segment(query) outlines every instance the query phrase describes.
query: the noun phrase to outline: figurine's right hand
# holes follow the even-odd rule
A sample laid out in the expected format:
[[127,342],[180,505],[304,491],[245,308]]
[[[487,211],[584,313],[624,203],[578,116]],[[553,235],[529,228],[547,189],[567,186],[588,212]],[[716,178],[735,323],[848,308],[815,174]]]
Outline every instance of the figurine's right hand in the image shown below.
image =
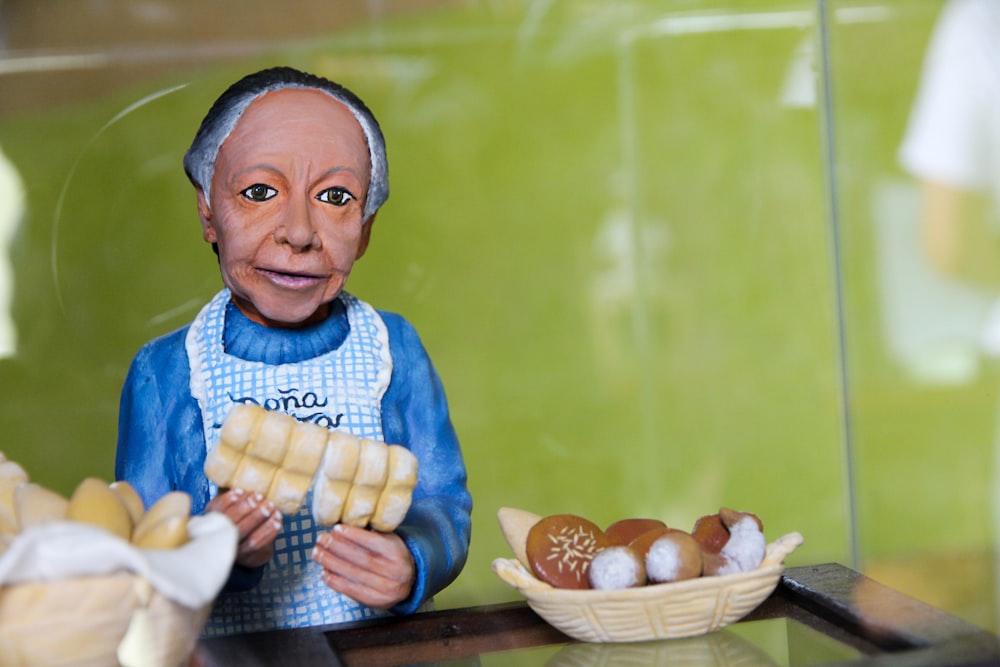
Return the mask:
[[275,539],[282,529],[283,516],[273,503],[258,493],[247,493],[240,489],[231,489],[220,493],[207,504],[206,511],[216,511],[225,515],[237,526],[240,538],[235,563],[247,567],[257,567],[266,563],[273,556]]

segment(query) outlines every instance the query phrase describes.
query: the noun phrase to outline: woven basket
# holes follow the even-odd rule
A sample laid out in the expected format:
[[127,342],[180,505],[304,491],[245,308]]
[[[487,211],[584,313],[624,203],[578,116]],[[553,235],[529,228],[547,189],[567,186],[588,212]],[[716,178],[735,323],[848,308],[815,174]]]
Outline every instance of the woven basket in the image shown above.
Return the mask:
[[0,588],[0,665],[14,667],[107,667],[119,664],[118,649],[137,611],[144,612],[150,633],[143,633],[142,665],[176,667],[187,661],[212,605],[197,609],[186,608],[159,594],[141,577],[127,573],[109,575],[72,578],[45,583],[21,584]]
[[693,636],[717,630],[742,618],[759,605],[775,588],[784,569],[784,559],[804,541],[798,532],[784,536],[769,545],[761,566],[752,571],[720,576],[707,576],[683,581],[619,590],[583,590],[557,589],[537,579],[516,559],[495,559],[491,568],[501,579],[524,595],[530,607],[550,624],[571,637],[585,642],[633,642]]

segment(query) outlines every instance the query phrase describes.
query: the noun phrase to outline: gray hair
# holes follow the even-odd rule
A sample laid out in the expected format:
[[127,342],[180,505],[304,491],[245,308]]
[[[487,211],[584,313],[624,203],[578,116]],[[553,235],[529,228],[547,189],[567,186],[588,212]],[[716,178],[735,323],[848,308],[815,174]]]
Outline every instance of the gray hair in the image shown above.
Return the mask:
[[233,84],[216,100],[202,122],[190,147],[184,157],[184,168],[188,177],[204,194],[206,201],[210,204],[209,195],[216,161],[220,148],[248,106],[265,93],[288,88],[315,89],[326,93],[349,109],[361,126],[368,145],[371,169],[370,180],[363,211],[363,219],[366,223],[387,199],[389,194],[388,167],[384,137],[377,120],[360,98],[343,86],[327,79],[288,67],[276,67],[250,74]]

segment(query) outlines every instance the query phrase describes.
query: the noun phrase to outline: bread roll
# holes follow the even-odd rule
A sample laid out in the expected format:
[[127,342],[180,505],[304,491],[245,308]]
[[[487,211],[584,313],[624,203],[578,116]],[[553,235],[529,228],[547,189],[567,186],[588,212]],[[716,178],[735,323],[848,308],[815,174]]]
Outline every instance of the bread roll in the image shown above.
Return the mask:
[[266,412],[262,407],[252,404],[235,404],[226,416],[220,431],[218,443],[207,456],[204,468],[207,478],[221,488],[235,488],[235,480],[238,468],[248,447],[254,438]]
[[286,470],[307,475],[311,477],[317,472],[325,453],[330,433],[327,429],[314,423],[304,422],[297,422],[296,427],[291,431],[288,450],[282,463],[282,467]]
[[5,457],[0,463],[0,479],[9,479],[18,482],[25,482],[29,481],[28,475],[18,463],[8,460]]
[[582,517],[568,514],[546,516],[529,529],[526,547],[527,556],[533,572],[540,579],[557,588],[580,589],[590,589],[588,570],[592,559],[600,550],[612,546],[606,535],[596,524]]
[[102,528],[126,541],[130,540],[132,531],[132,521],[127,509],[115,492],[111,490],[106,482],[96,478],[85,478],[76,488],[69,501],[66,512],[66,519],[89,524]]
[[16,533],[18,529],[16,510],[14,504],[14,494],[16,489],[29,481],[28,475],[19,464],[6,460],[6,457],[0,451],[0,534],[7,533]]
[[691,534],[706,554],[718,554],[729,539],[729,532],[718,513],[703,516],[696,520]]
[[328,430],[313,423],[295,422],[289,433],[288,446],[281,463],[281,467],[276,473],[266,494],[283,514],[290,515],[298,511],[304,501],[313,482],[325,452],[328,435]]
[[373,529],[382,532],[391,532],[403,521],[412,501],[412,493],[417,483],[418,463],[415,455],[409,450],[399,445],[388,445],[388,471],[386,483],[376,504],[370,523]]
[[187,527],[191,511],[191,498],[186,492],[175,491],[166,494],[154,503],[137,524],[133,532],[132,542],[135,546],[145,549],[172,549],[181,546],[187,542],[189,537]]
[[246,456],[280,467],[289,449],[291,434],[298,424],[297,420],[293,417],[283,413],[272,411],[264,411],[264,416],[259,420],[258,430],[246,448]]
[[221,438],[219,443],[207,456],[204,469],[207,478],[213,482],[220,488],[233,488],[233,482],[235,478],[237,469],[243,458],[243,451],[228,446]]
[[649,549],[656,540],[663,535],[671,531],[669,527],[664,526],[651,529],[641,534],[630,542],[629,546],[639,554],[644,559]]
[[648,531],[657,528],[666,528],[667,526],[662,520],[650,518],[629,518],[620,520],[611,524],[605,529],[605,533],[613,544],[618,545],[629,545],[635,538]]
[[664,583],[694,578],[702,575],[703,565],[701,548],[691,535],[681,530],[669,529],[657,537],[650,545],[644,560],[647,575],[650,583]]
[[28,482],[11,478],[0,478],[0,534],[14,533],[18,532],[18,525],[17,514],[14,502],[15,493],[17,488]]
[[326,447],[326,451],[314,489],[312,515],[319,525],[331,526],[341,521],[345,504],[359,466],[361,446],[361,441],[354,435],[334,430],[329,435]]
[[372,517],[388,476],[388,446],[384,443],[368,438],[361,440],[358,468],[350,490],[345,501],[341,522],[351,525],[362,527],[367,526]]
[[762,522],[754,513],[742,512],[723,507],[718,513],[701,517],[696,521],[692,534],[703,550],[704,574],[710,576],[727,574],[755,569],[762,562],[766,547]]
[[155,550],[175,549],[181,547],[189,541],[188,524],[188,517],[180,516],[173,516],[165,519],[155,526],[146,531],[140,536],[133,539],[133,543],[137,548]]
[[227,446],[237,451],[243,451],[255,437],[259,426],[266,412],[264,408],[250,403],[238,403],[231,408],[224,421],[220,434],[220,440]]
[[645,585],[647,577],[644,561],[631,547],[620,545],[612,545],[596,553],[591,562],[588,573],[591,588],[601,590],[614,590],[630,588]]
[[[290,449],[292,436],[302,425],[290,415],[265,409],[251,404],[237,404],[230,411],[223,425],[218,444],[206,459],[205,475],[220,488],[236,488],[260,494],[275,502],[283,512],[292,513],[302,504],[315,470],[315,466],[306,472],[308,480],[304,485],[300,480],[283,478],[276,483],[277,476]],[[301,474],[301,471],[293,470],[289,472]]]
[[14,502],[17,518],[18,529],[22,532],[33,527],[56,521],[60,521],[66,518],[69,501],[56,492],[43,487],[35,483],[23,483],[16,488],[14,494]]
[[109,488],[116,493],[127,509],[134,525],[140,521],[145,513],[145,507],[142,499],[134,488],[127,481],[117,481],[109,484]]
[[761,564],[766,552],[766,541],[763,534],[763,526],[760,518],[751,513],[722,508],[719,515],[729,534],[729,538],[718,554],[720,559],[711,563],[712,573],[720,575],[754,570]]
[[270,488],[278,467],[272,463],[249,456],[243,456],[228,487],[261,494],[265,496]]
[[[220,454],[220,465],[224,467],[231,465],[233,452],[241,451],[241,456],[236,464],[235,471],[227,483],[215,482],[220,485],[257,493],[276,501],[269,493],[290,446],[291,434],[298,426],[298,422],[290,415],[245,404],[234,406],[224,425],[225,437],[220,434],[220,441],[217,450],[231,450]],[[290,513],[297,510],[305,494],[296,495],[299,490],[297,485],[278,483],[281,490],[281,503]],[[235,417],[237,424],[233,429],[225,429],[231,417]],[[248,434],[250,438],[248,442],[242,442]],[[255,417],[250,411],[260,413]],[[210,472],[206,467],[206,475]]]

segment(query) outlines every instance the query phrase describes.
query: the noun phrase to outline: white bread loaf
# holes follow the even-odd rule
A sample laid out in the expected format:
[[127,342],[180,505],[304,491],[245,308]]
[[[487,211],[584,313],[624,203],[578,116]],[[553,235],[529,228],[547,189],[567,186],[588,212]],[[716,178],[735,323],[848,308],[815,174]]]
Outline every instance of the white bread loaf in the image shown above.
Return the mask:
[[311,512],[318,525],[329,526],[341,522],[388,532],[396,528],[408,512],[417,479],[417,459],[410,451],[400,445],[392,445],[340,431],[330,431],[314,424],[300,422],[291,416],[250,404],[240,404],[233,407],[222,427],[218,444],[208,455],[205,465],[206,476],[220,488],[236,488],[260,493],[275,503],[279,510],[286,515],[297,512],[312,488]]

